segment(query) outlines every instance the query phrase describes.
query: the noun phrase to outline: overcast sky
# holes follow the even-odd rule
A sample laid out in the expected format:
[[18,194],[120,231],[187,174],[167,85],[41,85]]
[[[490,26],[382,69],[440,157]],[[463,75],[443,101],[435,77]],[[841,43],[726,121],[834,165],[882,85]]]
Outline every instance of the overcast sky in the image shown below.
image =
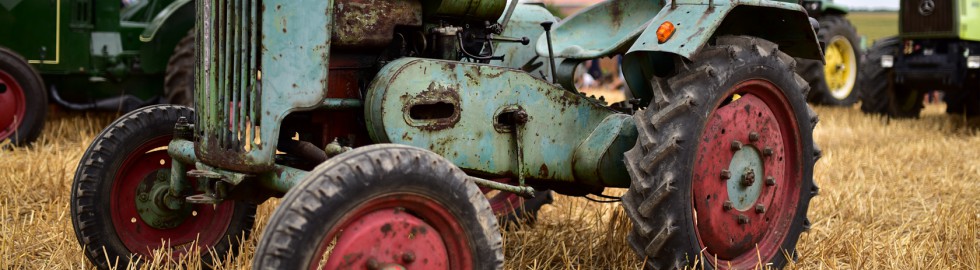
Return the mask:
[[844,5],[849,7],[872,8],[883,8],[898,9],[899,5],[899,0],[834,0],[835,3]]

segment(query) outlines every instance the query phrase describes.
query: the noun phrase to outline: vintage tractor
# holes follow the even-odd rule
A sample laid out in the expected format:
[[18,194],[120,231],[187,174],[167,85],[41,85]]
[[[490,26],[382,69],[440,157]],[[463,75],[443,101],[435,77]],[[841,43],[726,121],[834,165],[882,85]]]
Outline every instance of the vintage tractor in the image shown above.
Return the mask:
[[935,90],[944,91],[944,99],[947,105],[947,113],[963,115],[970,117],[980,116],[980,27],[980,0],[955,1],[951,0],[902,0],[900,6],[898,36],[878,40],[870,49],[865,63],[862,68],[862,112],[880,114],[901,118],[917,118],[923,108],[923,99],[926,94]]
[[69,109],[94,109],[126,112],[143,106],[165,102],[191,105],[194,55],[193,36],[188,34],[194,25],[194,6],[190,0],[73,0],[23,1],[0,1],[0,48],[0,142],[9,139],[16,145],[25,145],[35,140],[42,131],[49,99]]
[[[232,255],[252,230],[256,205],[271,197],[284,196],[256,249],[255,269],[494,269],[502,267],[501,233],[493,210],[516,211],[517,202],[497,203],[501,195],[530,197],[539,189],[579,196],[602,195],[606,187],[630,188],[620,199],[633,224],[628,241],[649,268],[671,268],[694,264],[722,268],[780,267],[795,257],[798,237],[810,224],[806,217],[810,199],[818,192],[812,178],[814,161],[820,157],[811,135],[818,118],[805,102],[809,84],[794,72],[795,57],[818,59],[822,57],[812,24],[797,1],[605,1],[553,25],[554,18],[541,6],[485,0],[201,0],[197,2],[197,64],[194,108],[170,105],[150,106],[124,115],[99,135],[82,158],[73,183],[71,210],[75,232],[86,256],[97,266],[122,265],[153,256],[175,256],[201,250],[206,263]],[[572,84],[574,68],[583,61],[624,53],[625,76],[637,100],[608,105],[579,93]]]
[[848,106],[858,102],[859,92],[855,91],[859,73],[861,50],[860,44],[861,40],[854,27],[846,17],[849,11],[847,7],[835,4],[830,0],[813,1],[805,0],[800,3],[805,7],[810,16],[818,20],[820,27],[817,32],[819,40],[824,47],[824,61],[798,59],[797,70],[810,84],[811,90],[808,97],[809,101],[821,104],[840,106]]

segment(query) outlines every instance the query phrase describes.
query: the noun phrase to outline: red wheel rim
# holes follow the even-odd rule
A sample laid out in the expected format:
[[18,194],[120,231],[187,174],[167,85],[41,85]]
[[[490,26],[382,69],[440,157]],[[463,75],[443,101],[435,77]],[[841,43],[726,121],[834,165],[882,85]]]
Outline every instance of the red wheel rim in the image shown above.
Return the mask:
[[[175,258],[194,249],[203,252],[220,242],[230,224],[234,210],[234,201],[227,201],[216,206],[206,205],[193,205],[194,215],[188,217],[179,225],[170,229],[157,229],[144,222],[138,213],[136,203],[138,186],[149,175],[170,167],[171,158],[167,153],[166,147],[171,140],[171,136],[161,136],[148,141],[129,154],[116,174],[111,193],[110,208],[112,222],[118,237],[131,252],[152,258],[153,250],[165,247],[171,248],[170,255]],[[191,179],[191,186],[195,187],[198,185]]]
[[[514,193],[496,190],[488,188],[480,187],[481,191],[485,194],[490,204],[493,211],[496,216],[504,216],[512,213],[521,207],[523,207],[524,199]],[[515,180],[508,178],[503,178],[499,179],[494,179],[492,180],[500,183],[516,185]]]
[[[692,185],[694,213],[697,233],[706,260],[719,267],[748,268],[770,260],[782,252],[781,248],[784,238],[790,231],[799,200],[802,173],[800,132],[791,106],[782,92],[772,83],[762,80],[750,80],[736,85],[725,94],[729,97],[738,93],[741,97],[726,104],[716,104],[716,108],[708,118],[698,146]],[[755,164],[762,167],[762,172],[756,173],[752,166],[742,164]]]
[[405,269],[472,269],[472,255],[463,228],[457,220],[444,206],[428,197],[411,193],[395,193],[371,199],[349,212],[333,227],[329,231],[319,245],[309,269],[372,269],[397,269],[399,265]]
[[10,74],[4,71],[0,70],[0,141],[1,141],[13,135],[20,124],[23,121],[26,110],[26,101],[23,90],[19,82],[14,79]]

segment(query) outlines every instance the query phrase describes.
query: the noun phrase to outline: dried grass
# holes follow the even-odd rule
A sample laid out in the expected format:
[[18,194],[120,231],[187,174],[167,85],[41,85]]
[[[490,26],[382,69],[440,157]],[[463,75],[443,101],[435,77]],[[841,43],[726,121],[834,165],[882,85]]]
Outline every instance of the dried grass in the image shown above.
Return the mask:
[[[942,106],[929,106],[921,120],[891,120],[863,115],[854,108],[816,108],[822,120],[815,133],[815,139],[824,150],[824,156],[816,166],[816,179],[822,190],[812,203],[810,214],[814,229],[803,235],[799,245],[801,256],[792,269],[980,269],[980,134],[974,129],[961,127],[962,120],[942,115]],[[61,114],[50,117],[47,128],[40,142],[31,148],[0,150],[0,269],[91,269],[76,241],[68,213],[71,180],[78,161],[90,141],[114,116],[103,114]],[[537,226],[505,232],[507,269],[634,269],[642,265],[624,241],[629,222],[618,204],[599,204],[580,198],[558,196],[554,204],[543,208]],[[240,257],[218,266],[223,269],[248,269],[256,241],[253,237],[242,249]],[[260,207],[254,235],[259,236],[275,205],[275,200]],[[183,268],[170,262],[155,261],[144,264],[145,268]],[[200,261],[185,258],[181,263],[191,269],[199,267]],[[623,190],[611,190],[606,193],[615,194]]]

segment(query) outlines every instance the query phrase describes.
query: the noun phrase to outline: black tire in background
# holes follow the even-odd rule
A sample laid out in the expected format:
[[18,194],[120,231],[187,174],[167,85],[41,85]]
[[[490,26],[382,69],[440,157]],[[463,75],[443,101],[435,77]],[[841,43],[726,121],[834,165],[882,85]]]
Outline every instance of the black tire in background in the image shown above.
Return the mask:
[[[253,226],[256,205],[239,201],[226,201],[218,205],[185,204],[179,213],[184,216],[162,228],[143,218],[143,214],[154,211],[140,210],[139,201],[148,201],[142,195],[146,183],[151,183],[163,173],[169,174],[171,163],[166,147],[173,135],[174,126],[180,117],[185,117],[191,121],[195,119],[193,110],[182,106],[166,105],[155,105],[138,109],[122,116],[100,133],[86,151],[80,162],[72,185],[70,213],[75,234],[87,258],[99,269],[115,267],[125,268],[129,265],[145,263],[154,255],[154,246],[168,247],[171,255],[185,254],[194,241],[199,245],[204,267],[212,267],[215,262],[238,253],[241,239],[248,239]],[[190,187],[187,193],[193,193],[195,189]]]
[[[797,72],[809,83],[811,90],[807,98],[809,101],[819,104],[838,106],[848,106],[857,102],[859,96],[857,82],[861,75],[860,40],[854,27],[843,15],[833,14],[827,14],[819,17],[820,28],[817,34],[819,40],[829,48],[837,38],[842,42],[847,42],[853,54],[849,56],[854,63],[853,67],[845,64],[837,67],[840,73],[847,69],[854,68],[853,77],[846,80],[845,86],[834,89],[828,85],[827,76],[825,72],[825,65],[821,61],[806,59],[797,59]],[[824,53],[828,52],[825,47]]]
[[[255,253],[253,269],[306,269],[318,265],[328,270],[341,265],[354,269],[388,269],[394,264],[421,269],[501,269],[503,262],[502,239],[496,218],[485,196],[475,184],[467,180],[465,174],[442,157],[426,150],[402,145],[378,144],[354,149],[320,164],[299,184],[289,191],[273,214]],[[420,245],[428,247],[427,243],[442,243],[446,247],[417,250],[411,248]]]
[[[758,38],[741,36],[718,37],[715,46],[707,46],[689,61],[678,65],[678,73],[669,77],[653,77],[655,92],[665,95],[634,115],[639,136],[636,145],[624,155],[632,181],[629,191],[622,197],[624,207],[633,224],[627,240],[648,269],[713,268],[715,263],[740,269],[754,268],[757,264],[768,267],[780,268],[793,258],[784,255],[794,255],[799,236],[809,225],[806,215],[811,197],[817,192],[812,176],[814,162],[820,157],[812,138],[812,131],[818,119],[805,101],[807,83],[792,71],[794,59],[779,50],[776,44]],[[781,135],[794,143],[787,143],[783,140],[769,140],[766,134],[754,144],[745,139],[747,149],[761,143],[778,142],[776,150],[766,160],[793,170],[794,177],[776,178],[770,186],[767,178],[765,190],[786,199],[789,203],[769,204],[771,211],[760,214],[751,210],[729,209],[722,211],[725,194],[697,195],[702,184],[727,183],[723,172],[701,171],[695,167],[703,160],[731,154],[728,141],[719,137],[703,137],[710,133],[732,136],[742,131],[728,129],[709,125],[716,112],[723,111],[756,116],[751,106],[737,103],[756,95],[751,89],[741,88],[747,81],[769,86],[767,104],[783,117],[776,121],[786,128],[785,134],[799,133],[795,136]],[[725,240],[708,243],[709,231],[734,230],[744,225],[699,227],[709,223],[696,221],[708,216],[710,211],[719,211],[724,222],[735,223],[735,214],[744,213],[753,219],[746,224],[761,224],[764,237],[756,242],[748,235],[730,235],[740,247],[731,250],[738,255],[727,261],[710,252],[711,247],[728,245],[728,235],[722,234]],[[728,125],[746,125],[756,120],[722,121]],[[718,147],[722,152],[703,154],[698,151]],[[700,203],[710,203],[710,207],[705,207]]]
[[0,126],[0,142],[9,138],[15,146],[25,146],[35,141],[43,130],[48,100],[43,81],[37,71],[21,56],[9,49],[0,47],[0,103],[6,108],[0,108],[0,114],[9,114],[0,116],[4,118],[0,123],[10,123],[6,126]]
[[193,28],[175,47],[174,52],[171,56],[168,62],[164,79],[164,92],[168,103],[182,105],[192,107],[194,102],[194,73],[196,57],[195,53],[196,48],[194,32]]
[[880,114],[898,118],[913,118],[918,117],[923,107],[922,103],[924,92],[895,83],[892,69],[882,67],[881,60],[884,55],[896,55],[899,51],[899,40],[893,37],[876,41],[873,46],[869,49],[866,60],[862,65],[859,83],[862,103],[861,110],[869,114]]

